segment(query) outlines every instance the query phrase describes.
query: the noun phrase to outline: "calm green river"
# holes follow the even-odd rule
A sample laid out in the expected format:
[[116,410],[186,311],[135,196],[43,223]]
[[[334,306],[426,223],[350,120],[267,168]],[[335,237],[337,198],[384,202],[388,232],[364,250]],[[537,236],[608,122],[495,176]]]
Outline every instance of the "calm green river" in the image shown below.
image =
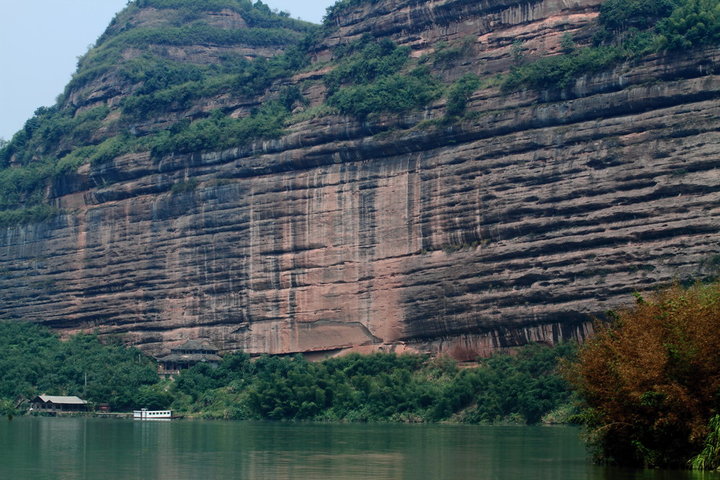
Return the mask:
[[188,421],[158,422],[72,418],[18,418],[0,421],[0,479],[169,479],[260,479],[264,480],[307,479],[439,480],[502,479],[514,480],[697,479],[720,480],[719,475],[669,471],[636,471],[602,468],[589,463],[577,429],[569,427],[506,427],[427,425],[346,425]]

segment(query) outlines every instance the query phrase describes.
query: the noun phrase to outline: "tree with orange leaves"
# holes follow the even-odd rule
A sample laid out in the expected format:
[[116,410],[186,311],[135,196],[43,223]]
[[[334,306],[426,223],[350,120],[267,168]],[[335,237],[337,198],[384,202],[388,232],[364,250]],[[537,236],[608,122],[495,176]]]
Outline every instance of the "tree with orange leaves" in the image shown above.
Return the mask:
[[636,306],[617,312],[611,324],[600,326],[597,335],[582,347],[576,362],[566,367],[566,374],[584,403],[582,419],[587,429],[598,460],[622,465],[676,467],[687,467],[691,458],[700,453],[709,432],[708,423],[720,408],[720,281],[707,285],[698,284],[687,289],[677,285],[657,293],[646,302],[639,294]]

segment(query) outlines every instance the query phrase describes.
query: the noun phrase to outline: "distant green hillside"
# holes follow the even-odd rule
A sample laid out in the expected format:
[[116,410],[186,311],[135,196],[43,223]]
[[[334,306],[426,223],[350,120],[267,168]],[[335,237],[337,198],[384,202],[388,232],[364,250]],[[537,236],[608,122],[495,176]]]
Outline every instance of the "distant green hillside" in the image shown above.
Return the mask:
[[[204,149],[197,141],[183,144],[183,138],[174,139],[173,134],[189,128],[189,122],[182,122],[169,132],[132,134],[137,123],[163,112],[182,111],[199,99],[221,94],[248,97],[260,95],[277,78],[286,77],[308,62],[303,52],[318,26],[292,18],[286,13],[275,13],[265,3],[246,0],[215,0],[199,2],[186,0],[138,0],[132,2],[114,18],[107,30],[78,62],[78,69],[55,105],[41,108],[0,151],[0,225],[39,220],[53,214],[54,210],[44,204],[48,182],[52,179],[71,172],[84,163],[102,163],[128,152],[155,150],[162,153],[176,147],[187,150]],[[251,120],[232,125],[220,122],[221,127],[228,129],[227,141],[243,141],[255,132],[260,136],[277,134],[279,127],[271,121],[264,125],[267,115],[264,111],[259,114],[260,121]],[[103,88],[116,90],[122,102],[110,104],[103,98],[96,98]],[[190,50],[200,46],[203,55],[180,57],[171,50]],[[277,55],[301,42],[305,45],[285,55]],[[203,129],[202,124],[191,128],[191,135]],[[209,129],[206,136],[217,134],[216,129]]]

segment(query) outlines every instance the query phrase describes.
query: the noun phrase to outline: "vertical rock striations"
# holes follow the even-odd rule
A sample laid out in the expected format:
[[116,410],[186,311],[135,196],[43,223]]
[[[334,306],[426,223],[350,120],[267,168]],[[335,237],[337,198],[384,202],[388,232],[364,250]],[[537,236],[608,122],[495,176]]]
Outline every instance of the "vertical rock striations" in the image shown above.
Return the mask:
[[[362,122],[339,116],[319,117],[291,125],[282,137],[214,153],[179,154],[156,158],[149,154],[129,153],[102,165],[85,166],[52,187],[53,204],[70,212],[42,223],[0,228],[0,318],[37,321],[64,331],[95,330],[108,335],[123,334],[153,354],[186,337],[208,337],[223,350],[241,349],[250,353],[336,352],[344,350],[410,349],[447,353],[464,360],[508,345],[583,337],[589,333],[588,319],[627,302],[631,293],[661,284],[717,274],[720,252],[720,77],[713,73],[720,60],[720,51],[710,48],[683,56],[654,56],[582,79],[564,91],[504,93],[492,84],[473,93],[467,108],[474,113],[457,122],[424,122],[442,117],[442,99],[420,114]],[[485,76],[507,71],[513,63],[512,42],[522,38],[528,57],[555,53],[563,31],[577,32],[580,39],[597,14],[598,0],[544,1],[387,0],[359,5],[336,17],[315,54],[319,63],[331,58],[332,47],[368,34],[411,46],[415,57],[432,50],[439,41],[465,42],[472,53],[442,73],[451,80],[471,71]],[[318,72],[297,76],[309,97],[321,87],[306,78],[324,75],[318,62]]]

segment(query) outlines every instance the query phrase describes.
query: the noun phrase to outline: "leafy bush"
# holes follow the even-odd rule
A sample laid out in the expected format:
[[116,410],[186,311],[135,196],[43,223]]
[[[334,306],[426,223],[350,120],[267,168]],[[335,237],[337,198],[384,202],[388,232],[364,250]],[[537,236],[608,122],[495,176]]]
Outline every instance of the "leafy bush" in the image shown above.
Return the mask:
[[451,46],[444,42],[438,42],[435,46],[434,52],[431,56],[432,61],[434,66],[447,66],[467,55],[475,41],[475,36],[466,36],[461,42]]
[[605,28],[611,31],[622,31],[631,28],[645,29],[653,26],[659,19],[664,18],[670,15],[679,2],[679,0],[607,0],[601,5],[600,12],[599,23]]
[[381,77],[395,74],[408,63],[410,50],[406,47],[399,47],[393,42],[387,39],[378,42],[372,40],[368,37],[364,37],[360,41],[350,45],[345,50],[337,49],[336,56],[341,58],[347,56],[329,73],[325,77],[325,83],[330,93],[334,93],[340,86],[347,84],[364,85],[372,82]]
[[43,199],[43,188],[47,179],[51,177],[54,169],[52,164],[48,162],[45,162],[24,166],[9,168],[0,171],[0,209],[17,208],[38,203]]
[[[110,111],[108,107],[100,106],[73,116],[68,110],[62,110],[58,107],[36,109],[34,117],[27,121],[24,127],[0,152],[0,210],[7,209],[14,210],[3,215],[6,224],[14,218],[23,223],[44,218],[49,210],[36,208],[44,199],[46,187],[50,181],[58,176],[73,170],[86,161],[92,160],[96,156],[109,155],[108,147],[116,140],[110,138],[96,145],[95,132],[100,128]],[[13,167],[9,165],[11,159],[15,160]]]
[[335,68],[325,76],[325,83],[328,88],[328,96],[327,105],[335,108],[341,113],[364,119],[374,113],[400,113],[425,106],[440,95],[440,85],[430,74],[427,68],[416,68],[407,73],[399,73],[409,63],[409,48],[399,47],[390,40],[375,41],[366,35],[358,41],[335,49],[334,55],[339,62]]
[[44,204],[23,208],[8,210],[0,210],[0,227],[20,225],[41,222],[58,215],[62,213],[60,209]]
[[172,85],[166,88],[153,91],[139,91],[134,95],[126,97],[122,103],[122,110],[126,117],[133,119],[142,119],[152,114],[159,112],[184,110],[190,107],[194,101],[202,98],[219,94],[223,92],[229,92],[239,96],[248,96],[258,95],[268,88],[272,81],[287,73],[284,67],[280,65],[280,60],[272,60],[258,59],[251,62],[243,59],[239,61],[232,74],[223,74],[207,76],[201,80]]
[[524,87],[537,89],[564,88],[570,85],[576,78],[582,74],[601,71],[611,66],[624,57],[622,49],[611,46],[579,49],[570,54],[545,57],[533,62],[514,68],[505,79],[502,85],[503,91],[512,91]]
[[193,122],[182,121],[174,128],[160,133],[151,139],[151,153],[156,156],[161,156],[173,153],[185,153],[218,150],[242,145],[255,138],[274,138],[280,136],[283,131],[284,124],[289,113],[285,107],[278,102],[267,102],[257,112],[249,117],[234,119],[226,116],[218,111],[210,117]]
[[196,189],[198,185],[198,181],[195,179],[190,179],[190,180],[174,184],[171,188],[171,194],[180,194],[192,192]]
[[194,100],[203,96],[207,91],[206,85],[202,82],[189,82],[180,85],[176,85],[165,89],[147,94],[141,94],[125,97],[122,102],[122,112],[128,117],[134,119],[142,119],[155,112],[163,112],[188,108]]
[[363,119],[373,113],[400,113],[423,107],[439,96],[441,87],[423,70],[416,70],[409,75],[399,74],[383,77],[370,84],[345,87],[341,89],[329,98],[327,104],[336,108],[342,113]]
[[104,106],[99,107],[74,115],[68,110],[62,110],[57,106],[49,108],[41,107],[36,110],[34,116],[27,121],[24,126],[0,151],[0,168],[9,166],[10,160],[14,157],[15,162],[22,165],[27,165],[48,152],[53,148],[68,149],[75,145],[80,146],[90,144],[95,130],[100,126],[102,121],[109,114],[109,109]]
[[71,172],[81,165],[88,162],[95,164],[106,162],[118,156],[133,150],[136,142],[126,135],[111,137],[96,145],[79,146],[58,160],[46,159],[32,162],[27,165],[0,169],[0,223],[7,225],[41,221],[56,215],[59,211],[44,204],[47,184],[60,176]]
[[714,415],[710,420],[708,426],[708,434],[705,441],[705,445],[702,451],[696,456],[690,460],[690,466],[695,470],[718,470],[720,467],[720,415]]
[[142,95],[169,88],[169,87],[190,82],[197,82],[203,80],[206,74],[205,69],[193,64],[176,62],[153,55],[148,54],[130,60],[120,67],[120,75],[127,81],[141,86],[135,91],[135,95]]
[[455,82],[448,90],[448,95],[446,116],[450,117],[462,115],[465,111],[467,102],[474,91],[480,87],[481,83],[480,78],[473,74],[466,74]]
[[475,375],[476,388],[479,393],[475,400],[478,405],[464,413],[464,420],[474,422],[491,422],[511,418],[521,419],[523,423],[538,423],[545,414],[571,402],[571,395],[568,385],[558,370],[557,365],[561,358],[573,358],[576,346],[572,344],[564,344],[555,348],[533,345],[521,349],[516,356],[506,355],[497,355],[483,362]]
[[720,40],[720,4],[715,0],[683,0],[669,17],[662,20],[657,24],[658,40],[658,48],[665,50],[681,50],[700,45],[716,43]]
[[327,7],[325,15],[323,19],[323,23],[327,26],[331,25],[332,21],[342,12],[347,9],[353,6],[359,5],[365,3],[375,4],[379,0],[337,0],[334,4]]
[[4,399],[0,398],[0,415],[7,416],[10,420],[14,416],[18,414],[18,411],[15,406],[15,402],[9,399]]
[[647,301],[641,298],[635,307],[620,311],[612,325],[602,328],[580,351],[578,362],[569,369],[568,376],[585,404],[583,419],[590,431],[598,460],[617,464],[643,466],[686,467],[690,458],[701,452],[707,435],[709,421],[718,411],[718,392],[720,388],[720,300],[720,282],[708,285],[696,285],[687,289],[677,286],[661,291]]

